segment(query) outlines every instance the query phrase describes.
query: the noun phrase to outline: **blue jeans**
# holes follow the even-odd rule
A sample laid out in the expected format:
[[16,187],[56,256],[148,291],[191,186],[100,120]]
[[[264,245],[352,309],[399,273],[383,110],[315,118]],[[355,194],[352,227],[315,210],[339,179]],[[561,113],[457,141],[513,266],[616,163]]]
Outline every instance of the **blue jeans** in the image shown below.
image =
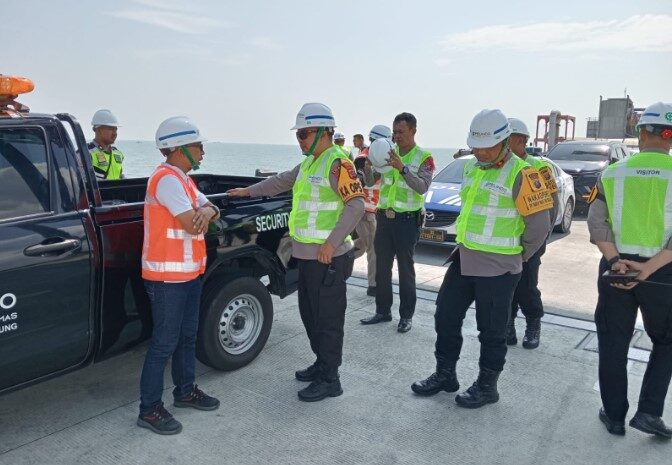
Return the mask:
[[182,283],[170,283],[145,280],[145,285],[151,304],[153,323],[152,336],[143,367],[140,384],[141,395],[140,414],[151,411],[156,405],[160,404],[164,387],[164,373],[166,365],[172,355],[172,380],[175,386],[173,393],[175,398],[184,397],[192,391],[195,377],[195,344],[197,332],[202,284],[201,277],[194,280]]

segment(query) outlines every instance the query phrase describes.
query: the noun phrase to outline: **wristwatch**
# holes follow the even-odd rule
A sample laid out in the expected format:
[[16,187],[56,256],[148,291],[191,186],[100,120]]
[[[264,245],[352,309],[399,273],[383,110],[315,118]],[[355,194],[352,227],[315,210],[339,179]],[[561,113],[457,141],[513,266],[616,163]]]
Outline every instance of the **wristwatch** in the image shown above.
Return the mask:
[[404,175],[408,174],[410,170],[409,170],[408,166],[404,166],[401,171],[402,174]]

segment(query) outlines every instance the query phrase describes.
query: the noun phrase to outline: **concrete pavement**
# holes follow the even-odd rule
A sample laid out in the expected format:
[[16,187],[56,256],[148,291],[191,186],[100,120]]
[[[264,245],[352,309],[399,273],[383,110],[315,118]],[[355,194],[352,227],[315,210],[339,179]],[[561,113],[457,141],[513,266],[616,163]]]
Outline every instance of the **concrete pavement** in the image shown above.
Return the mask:
[[[301,403],[295,392],[306,385],[293,379],[293,371],[314,361],[299,318],[295,295],[275,302],[274,326],[267,347],[253,363],[237,372],[221,373],[199,365],[197,382],[205,391],[220,398],[223,404],[217,412],[202,412],[168,407],[185,426],[180,436],[162,437],[135,426],[138,398],[138,383],[145,347],[69,375],[0,397],[0,464],[140,464],[169,463],[224,464],[385,464],[406,463],[429,464],[595,464],[657,464],[669,462],[672,445],[628,428],[626,438],[610,436],[596,417],[600,401],[596,388],[598,355],[589,348],[593,332],[546,323],[540,348],[531,352],[518,346],[509,350],[507,365],[500,379],[501,402],[473,411],[458,408],[452,394],[442,393],[430,398],[419,398],[410,391],[410,383],[433,372],[433,303],[429,292],[419,301],[412,331],[404,335],[396,333],[396,322],[367,327],[360,325],[358,319],[375,311],[373,302],[362,287],[349,286],[344,363],[341,374],[345,395],[312,404]],[[457,373],[464,390],[477,376],[478,344],[473,310],[464,322],[465,342]],[[645,364],[633,360],[630,365],[630,398],[633,414]],[[665,419],[670,423],[672,402],[668,397]],[[164,400],[170,400],[170,390],[166,390]]]

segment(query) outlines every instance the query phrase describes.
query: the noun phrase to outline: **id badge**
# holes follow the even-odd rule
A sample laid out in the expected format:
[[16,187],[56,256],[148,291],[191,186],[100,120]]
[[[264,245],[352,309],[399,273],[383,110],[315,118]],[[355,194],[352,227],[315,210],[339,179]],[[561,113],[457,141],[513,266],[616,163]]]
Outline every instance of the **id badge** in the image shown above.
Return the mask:
[[385,214],[386,218],[390,219],[394,219],[396,216],[396,212],[392,209],[387,209],[386,211],[385,209]]

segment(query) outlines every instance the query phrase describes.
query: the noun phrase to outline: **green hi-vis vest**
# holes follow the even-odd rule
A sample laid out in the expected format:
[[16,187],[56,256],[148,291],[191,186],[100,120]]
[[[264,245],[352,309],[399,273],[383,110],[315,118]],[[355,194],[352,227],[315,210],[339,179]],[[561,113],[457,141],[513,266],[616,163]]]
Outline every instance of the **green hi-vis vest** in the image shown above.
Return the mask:
[[524,161],[534,168],[538,171],[542,168],[551,166],[548,163],[541,159],[537,157],[528,154],[525,159]]
[[[398,170],[394,169],[382,174],[382,184],[380,190],[380,196],[378,206],[381,209],[392,209],[397,212],[405,212],[421,210],[424,206],[424,195],[418,193],[409,187],[402,175]],[[401,159],[404,165],[408,167],[410,172],[417,174],[424,161],[432,155],[416,145],[407,153]],[[398,146],[395,150],[398,155],[399,153]]]
[[629,157],[610,166],[604,171],[601,178],[609,213],[609,222],[615,236],[616,246],[620,253],[637,254],[643,257],[651,257],[663,250],[672,234],[672,156],[651,152],[642,152]]
[[114,180],[121,179],[123,161],[124,157],[123,153],[113,147],[111,153],[106,153],[98,147],[95,147],[90,150],[92,162],[96,176],[99,179]]
[[[343,161],[349,160],[340,147],[333,145],[322,153],[319,157],[309,156],[302,162],[293,189],[292,208],[289,219],[290,236],[298,242],[305,243],[324,244],[343,213],[344,206],[341,197],[332,189],[329,179],[329,172],[335,160],[339,159]],[[349,243],[352,239],[348,236],[345,241]]]
[[466,164],[460,194],[462,205],[457,221],[457,242],[472,250],[509,255],[514,255],[522,253],[521,237],[525,227],[523,219],[516,207],[512,192],[517,175],[529,164],[512,154],[500,169],[482,169],[474,165],[478,160],[474,159]]

